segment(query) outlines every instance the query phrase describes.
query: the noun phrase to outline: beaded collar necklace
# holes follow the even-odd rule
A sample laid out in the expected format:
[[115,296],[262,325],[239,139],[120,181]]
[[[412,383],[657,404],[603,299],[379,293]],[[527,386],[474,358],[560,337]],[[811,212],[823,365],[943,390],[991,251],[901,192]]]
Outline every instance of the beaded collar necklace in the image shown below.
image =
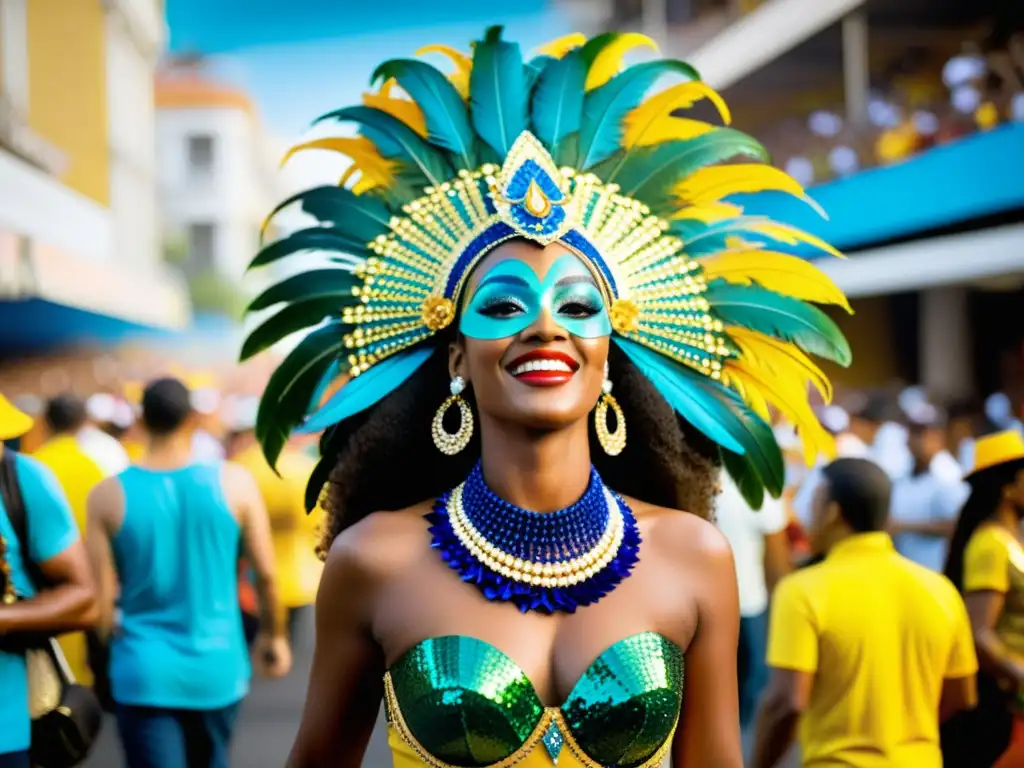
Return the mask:
[[623,499],[608,489],[592,467],[590,481],[582,497],[572,505],[552,513],[531,512],[503,500],[486,485],[478,462],[465,482],[440,497],[427,517],[431,523],[432,547],[439,550],[444,561],[466,581],[476,585],[488,600],[513,602],[521,611],[560,612],[573,613],[577,608],[597,602],[628,576],[637,561],[640,538],[633,513]]

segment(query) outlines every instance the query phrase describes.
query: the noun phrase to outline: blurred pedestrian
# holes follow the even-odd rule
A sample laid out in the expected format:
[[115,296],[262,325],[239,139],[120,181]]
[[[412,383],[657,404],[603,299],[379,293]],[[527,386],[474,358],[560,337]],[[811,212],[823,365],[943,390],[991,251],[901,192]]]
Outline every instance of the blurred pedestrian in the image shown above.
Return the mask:
[[1024,437],[1014,429],[977,439],[974,470],[968,477],[970,496],[961,512],[951,544],[945,572],[965,597],[981,667],[978,677],[979,704],[976,710],[956,717],[943,732],[943,749],[947,767],[954,768],[1024,765],[1024,754],[1008,755],[996,762],[1014,741],[1014,748],[1024,752],[1024,738],[1012,739],[1016,715],[1024,714],[1024,564],[1024,549],[1021,542],[1021,521],[1024,516]]
[[304,625],[308,626],[324,564],[316,554],[322,513],[318,508],[308,515],[305,506],[305,489],[317,461],[293,444],[286,445],[276,463],[276,471],[269,466],[255,437],[255,421],[259,403],[256,397],[237,399],[234,403],[229,443],[233,451],[232,460],[248,469],[255,480],[268,513],[274,545],[275,563],[282,605],[287,609],[290,640],[295,644],[297,628]]
[[115,475],[128,467],[130,462],[127,452],[118,441],[103,429],[102,425],[114,418],[116,411],[116,400],[112,395],[105,393],[98,393],[89,397],[86,403],[87,421],[79,431],[77,436],[80,446],[101,468],[107,476]]
[[906,557],[936,572],[941,572],[945,564],[949,538],[952,534],[959,512],[969,493],[969,487],[963,482],[960,464],[946,449],[946,430],[943,416],[933,405],[916,409],[909,430],[909,446],[915,462],[913,473],[894,482],[889,528],[898,551]]
[[0,395],[0,768],[28,768],[31,739],[28,684],[25,655],[19,644],[28,637],[80,630],[90,627],[96,620],[96,594],[86,554],[65,495],[51,470],[35,459],[15,452],[2,443],[27,433],[34,422]]
[[[65,393],[50,400],[45,407],[45,420],[48,436],[46,441],[32,456],[52,471],[67,498],[79,533],[84,536],[86,521],[86,506],[88,495],[97,484],[104,479],[105,474],[98,464],[82,449],[77,436],[88,420],[84,401],[72,393]],[[68,663],[78,682],[89,686],[93,686],[93,673],[89,665],[86,638],[82,632],[61,637],[60,642]]]
[[752,510],[727,472],[722,472],[722,489],[715,503],[715,522],[730,543],[736,568],[739,593],[740,627],[738,650],[738,673],[741,727],[746,731],[753,722],[761,692],[767,682],[768,670],[765,662],[769,596],[779,579],[792,569],[786,532],[788,517],[783,501],[766,497],[760,510]]
[[840,459],[825,467],[815,493],[811,532],[815,552],[826,555],[823,561],[782,578],[772,599],[767,658],[772,672],[759,717],[754,766],[774,767],[790,748],[798,727],[804,766],[905,766],[937,768],[943,764],[939,743],[939,720],[974,704],[977,665],[967,615],[959,595],[947,579],[898,555],[885,529],[890,505],[891,481],[880,467],[865,459]]
[[[243,548],[257,575],[263,622],[253,657],[262,672],[275,678],[287,673],[291,659],[278,602],[269,525],[262,501],[250,474],[239,465],[198,463],[192,459],[193,412],[187,387],[175,378],[153,381],[142,394],[142,421],[147,434],[147,449],[141,463],[98,485],[90,496],[87,544],[98,583],[102,632],[110,636],[110,679],[127,768],[225,768],[239,704],[248,691],[250,669],[241,623],[236,576],[239,553]],[[119,624],[114,621],[114,593],[119,583]]]

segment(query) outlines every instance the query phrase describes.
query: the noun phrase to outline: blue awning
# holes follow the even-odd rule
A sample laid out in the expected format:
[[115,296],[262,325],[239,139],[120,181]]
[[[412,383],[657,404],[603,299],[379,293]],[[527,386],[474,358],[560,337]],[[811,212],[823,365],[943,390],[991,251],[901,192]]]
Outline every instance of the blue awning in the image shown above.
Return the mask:
[[166,339],[174,335],[174,331],[162,330],[122,319],[37,298],[0,300],[0,356],[33,353],[74,346],[104,346],[141,338]]
[[980,218],[1024,208],[1024,124],[1011,124],[936,148],[896,165],[866,170],[851,177],[812,188],[808,193],[828,212],[829,220],[823,220],[806,203],[778,194],[763,195],[757,200],[740,195],[736,199],[751,214],[764,214],[781,219],[823,238],[841,249],[850,250]]

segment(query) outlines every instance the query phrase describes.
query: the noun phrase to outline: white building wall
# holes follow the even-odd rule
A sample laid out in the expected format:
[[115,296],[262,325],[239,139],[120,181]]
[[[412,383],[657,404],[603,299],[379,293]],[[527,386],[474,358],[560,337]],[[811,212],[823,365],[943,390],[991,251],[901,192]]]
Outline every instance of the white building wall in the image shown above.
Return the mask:
[[108,0],[107,33],[107,68],[109,129],[111,160],[111,210],[114,241],[114,258],[121,263],[128,263],[149,269],[158,269],[161,263],[160,228],[157,212],[157,185],[153,80],[157,59],[165,38],[159,0]]
[[[255,252],[260,224],[280,197],[278,177],[270,168],[274,159],[270,153],[270,145],[255,119],[241,109],[218,108],[214,109],[163,109],[158,111],[157,126],[158,165],[161,182],[161,205],[165,235],[186,240],[192,224],[210,224],[215,226],[215,266],[223,275],[240,278]],[[206,136],[213,138],[212,163],[207,173],[196,169],[189,160],[189,137]]]

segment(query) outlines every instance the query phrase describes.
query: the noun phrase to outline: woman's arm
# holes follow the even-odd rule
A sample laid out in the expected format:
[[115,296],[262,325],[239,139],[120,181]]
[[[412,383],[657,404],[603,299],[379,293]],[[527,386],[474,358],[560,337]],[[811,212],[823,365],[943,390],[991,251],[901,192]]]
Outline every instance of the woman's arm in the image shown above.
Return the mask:
[[700,550],[702,555],[698,591],[698,626],[686,653],[686,668],[682,715],[673,746],[672,758],[674,765],[707,768],[743,768],[739,722],[737,668],[737,651],[739,628],[738,588],[732,554],[724,537],[709,525],[701,534]]
[[1024,667],[1016,657],[1011,653],[995,631],[995,626],[1004,608],[1005,596],[1002,592],[991,590],[968,592],[964,597],[970,621],[980,668],[1010,686],[1016,691],[1024,687]]
[[305,706],[298,734],[288,762],[288,768],[359,768],[376,721],[383,694],[384,659],[371,634],[371,599],[375,591],[372,547],[361,546],[361,529],[368,519],[336,539],[328,556],[316,602],[316,644]]

